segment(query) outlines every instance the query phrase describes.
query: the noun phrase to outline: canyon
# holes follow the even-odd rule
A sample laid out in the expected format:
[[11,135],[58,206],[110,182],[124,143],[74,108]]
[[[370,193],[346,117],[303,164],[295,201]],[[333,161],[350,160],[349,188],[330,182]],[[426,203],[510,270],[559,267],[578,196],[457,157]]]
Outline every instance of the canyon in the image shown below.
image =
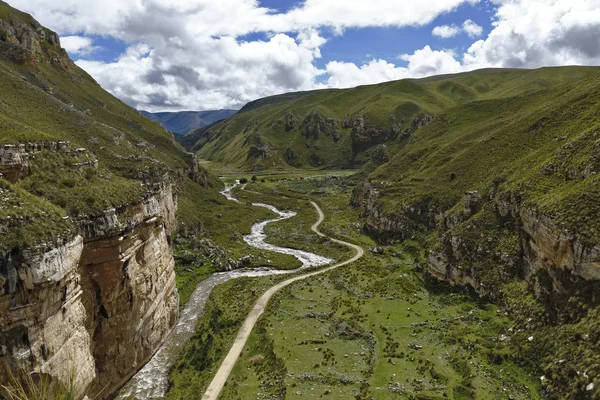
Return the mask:
[[71,378],[80,392],[110,394],[149,359],[177,321],[178,313],[178,298],[175,283],[174,259],[168,237],[175,227],[177,199],[169,182],[141,202],[117,211],[112,209],[91,221],[80,224],[77,234],[58,243],[49,243],[34,249],[16,248],[6,257],[0,257],[0,270],[7,279],[5,291],[0,299],[0,308],[4,310],[0,323],[2,335],[2,361],[12,364],[14,370],[24,367],[55,377],[67,384]]

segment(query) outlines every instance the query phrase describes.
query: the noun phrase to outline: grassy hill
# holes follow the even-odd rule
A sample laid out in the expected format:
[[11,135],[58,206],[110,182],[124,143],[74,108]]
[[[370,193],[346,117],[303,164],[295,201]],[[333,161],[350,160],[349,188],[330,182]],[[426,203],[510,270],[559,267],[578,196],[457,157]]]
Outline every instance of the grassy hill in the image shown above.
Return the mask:
[[140,111],[144,116],[154,121],[158,121],[164,128],[176,134],[184,135],[193,130],[207,126],[224,119],[228,118],[237,112],[236,110],[222,109],[224,110],[194,111],[170,112],[164,112],[152,113],[145,111]]
[[400,149],[413,132],[447,110],[473,102],[504,99],[525,95],[595,76],[600,70],[592,67],[563,67],[532,70],[514,70],[492,69],[414,80],[404,80],[348,89],[312,91],[273,96],[250,103],[231,118],[192,132],[178,140],[187,148],[197,153],[200,158],[216,161],[254,170],[296,167],[305,168],[338,168],[362,166],[372,158],[381,158],[381,144],[387,145],[386,153],[393,154]]
[[[75,65],[61,48],[58,36],[38,23],[29,15],[14,9],[0,1],[0,147],[4,176],[0,178],[2,196],[10,199],[14,207],[0,206],[0,225],[7,230],[1,234],[0,249],[6,251],[15,246],[26,244],[30,246],[56,237],[74,227],[65,218],[69,215],[75,218],[98,215],[108,208],[119,208],[140,200],[156,182],[186,174],[192,166],[192,160],[185,150],[175,142],[171,134],[155,122],[150,121],[105,91],[86,73]],[[9,175],[21,164],[22,174]]]
[[[588,372],[597,369],[600,351],[597,340],[587,338],[598,337],[597,316],[600,309],[598,258],[600,227],[598,222],[600,123],[600,73],[598,69],[561,68],[534,71],[499,91],[503,96],[467,102],[445,109],[428,125],[416,131],[386,164],[372,165],[364,184],[355,189],[354,203],[362,205],[367,229],[386,243],[415,239],[425,247],[424,270],[430,274],[451,284],[469,286],[483,296],[497,300],[515,320],[514,332],[528,332],[528,343],[517,343],[505,359],[517,359],[538,369],[544,392],[550,398],[598,398],[598,390]],[[579,378],[573,371],[588,371]],[[548,73],[552,73],[552,84],[548,84]]]
[[417,131],[393,157],[390,161],[372,172],[369,179],[384,186],[382,193],[387,199],[383,209],[387,212],[396,212],[401,204],[412,205],[418,204],[430,208],[450,209],[462,199],[466,191],[477,190],[481,193],[487,193],[494,188],[506,191],[521,191],[527,201],[549,213],[560,210],[560,220],[586,233],[590,241],[600,242],[600,226],[592,217],[597,206],[596,202],[583,200],[595,193],[597,168],[596,143],[600,121],[597,112],[600,101],[600,69],[591,69],[596,73],[583,79],[516,96],[472,102],[445,110],[429,125]]

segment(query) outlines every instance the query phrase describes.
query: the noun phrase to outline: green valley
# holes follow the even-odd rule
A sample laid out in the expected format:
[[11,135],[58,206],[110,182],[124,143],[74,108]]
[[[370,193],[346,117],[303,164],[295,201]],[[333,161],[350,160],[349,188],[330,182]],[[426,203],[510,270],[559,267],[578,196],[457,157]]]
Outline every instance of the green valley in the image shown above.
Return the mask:
[[[321,57],[319,47],[339,40],[321,38],[317,29],[299,30],[295,38],[273,31],[263,32],[220,21],[237,14],[226,4],[208,27],[174,22],[215,4],[137,4],[161,15],[161,19],[143,18],[135,27],[154,30],[141,41],[114,28],[103,37],[91,24],[62,39],[33,18],[0,0],[0,383],[0,399],[261,399],[600,399],[600,66],[561,66],[533,69],[493,68],[333,90],[334,67],[349,67],[347,62],[313,68],[312,84],[293,84],[265,66],[257,82],[246,82],[244,73],[254,69],[264,46],[281,45],[267,57],[281,62],[285,71],[294,69],[293,61]],[[193,46],[196,63],[214,62],[214,68],[174,65],[186,39],[203,36],[206,41]],[[200,111],[148,114],[129,106],[155,103],[172,111],[197,102]],[[274,19],[277,12],[258,1],[245,4],[265,20]],[[86,59],[87,53],[122,49],[124,53],[111,61]],[[473,36],[467,20],[445,39]],[[342,37],[348,25],[317,25]],[[135,74],[122,73],[133,59],[143,64]],[[403,77],[415,61],[401,56],[408,66],[391,70]],[[241,57],[244,68],[234,73],[225,66]],[[116,9],[120,25],[137,14]],[[292,5],[287,15],[295,16],[312,2]],[[357,76],[386,61],[374,61],[354,71]],[[256,98],[289,90],[325,88]],[[170,21],[168,38],[157,34]],[[159,123],[178,129],[176,137]],[[123,102],[98,84],[105,83]],[[217,43],[228,50],[219,56]]]

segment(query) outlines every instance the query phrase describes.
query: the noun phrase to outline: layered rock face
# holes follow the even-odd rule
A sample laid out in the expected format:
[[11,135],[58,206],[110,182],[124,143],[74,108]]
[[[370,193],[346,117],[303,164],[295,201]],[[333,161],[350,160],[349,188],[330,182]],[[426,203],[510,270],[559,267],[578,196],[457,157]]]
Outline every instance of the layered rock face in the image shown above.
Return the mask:
[[90,350],[91,342],[90,335],[85,328],[86,312],[82,302],[81,278],[77,268],[84,248],[83,238],[78,235],[46,249],[30,250],[15,250],[8,257],[0,259],[0,271],[5,278],[3,294],[0,298],[0,355],[16,371],[22,368],[29,369],[55,377],[67,384],[73,379],[76,386],[84,393],[96,377],[95,363]]
[[110,221],[109,229],[124,223],[126,228],[113,236],[97,236],[108,226],[100,224],[98,231],[92,231],[88,223],[86,231],[87,236],[80,262],[80,271],[84,291],[83,302],[88,317],[86,327],[92,339],[91,351],[96,361],[98,376],[94,388],[96,392],[102,390],[107,393],[114,391],[146,362],[164,339],[176,321],[178,309],[178,299],[175,283],[174,261],[168,237],[174,228],[176,204],[171,186],[166,186],[157,194],[148,198],[144,203],[130,208],[119,216],[112,213],[106,220]]
[[484,198],[476,191],[465,192],[460,213],[453,213],[442,210],[421,209],[406,207],[391,215],[384,213],[379,206],[380,191],[375,183],[368,182],[354,190],[353,205],[362,207],[366,218],[365,228],[386,242],[394,238],[406,239],[419,232],[430,232],[435,229],[440,231],[439,245],[430,250],[426,268],[427,275],[454,285],[469,286],[482,295],[495,295],[494,285],[520,276],[529,282],[539,297],[545,297],[553,303],[554,312],[561,318],[561,308],[568,303],[561,300],[570,296],[585,297],[589,304],[600,303],[600,296],[592,290],[600,279],[600,245],[591,243],[531,206],[526,206],[520,197],[509,193],[499,193],[489,198]]
[[0,277],[4,291],[0,299],[0,353],[15,371],[22,367],[46,374],[68,384],[73,378],[80,393],[100,393],[105,398],[146,362],[164,339],[176,322],[178,309],[178,298],[175,282],[174,262],[169,236],[175,228],[177,203],[171,184],[165,184],[142,202],[119,210],[110,210],[103,216],[80,223],[80,234],[44,249],[16,249],[7,257],[0,259]]
[[29,170],[28,154],[25,150],[24,146],[8,145],[2,145],[0,148],[0,177],[7,180],[13,184],[24,178],[28,174]]
[[43,58],[43,47],[47,45],[54,48],[50,55],[49,61],[56,66],[58,66],[65,70],[75,70],[75,65],[69,58],[65,50],[61,49],[59,36],[54,32],[46,29],[33,19],[28,25],[22,21],[16,19],[10,24],[0,19],[0,50],[2,53],[20,64],[31,66],[41,62]]
[[71,166],[75,168],[80,168],[88,166],[97,168],[98,164],[96,157],[84,148],[72,148],[70,142],[66,141],[50,141],[48,142],[35,142],[12,144],[6,144],[0,145],[0,177],[14,184],[17,183],[29,175],[30,170],[29,159],[37,154],[43,151],[53,152],[72,157],[78,161]]
[[351,201],[351,205],[362,208],[365,219],[365,229],[370,233],[376,236],[384,242],[394,239],[399,239],[403,240],[408,239],[417,231],[424,227],[433,226],[443,218],[443,213],[437,212],[433,212],[427,209],[421,209],[417,207],[405,207],[392,214],[383,212],[377,203],[380,196],[381,189],[385,189],[384,185],[374,183],[366,181],[363,185],[355,188]]

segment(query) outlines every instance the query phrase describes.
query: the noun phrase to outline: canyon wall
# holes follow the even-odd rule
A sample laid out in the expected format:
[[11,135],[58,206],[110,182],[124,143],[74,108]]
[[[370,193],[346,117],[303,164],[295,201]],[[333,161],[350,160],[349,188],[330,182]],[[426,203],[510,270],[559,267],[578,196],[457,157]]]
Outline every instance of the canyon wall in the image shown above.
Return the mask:
[[595,291],[596,283],[600,281],[600,245],[592,243],[579,235],[573,230],[530,205],[526,205],[520,196],[510,193],[496,192],[483,196],[475,191],[465,193],[462,203],[449,210],[435,209],[426,204],[421,207],[406,207],[387,213],[383,211],[378,202],[385,187],[372,182],[366,182],[354,190],[352,204],[362,207],[365,218],[365,229],[384,242],[409,239],[414,236],[433,235],[437,244],[430,248],[424,269],[428,276],[454,285],[469,286],[481,295],[496,296],[495,286],[517,277],[527,280],[538,296],[550,302],[557,318],[570,319],[561,312],[574,314],[575,310],[561,310],[568,306],[567,299],[571,296],[584,297],[589,305],[600,303],[600,297]]
[[58,379],[66,384],[74,379],[80,393],[100,394],[105,397],[117,388],[149,359],[177,321],[178,297],[175,285],[174,261],[169,236],[175,228],[177,203],[172,184],[165,180],[141,202],[116,210],[112,209],[95,218],[78,221],[79,232],[73,236],[35,249],[18,248],[0,259],[0,286],[4,288],[0,301],[0,361],[7,362],[13,371],[23,367]]

